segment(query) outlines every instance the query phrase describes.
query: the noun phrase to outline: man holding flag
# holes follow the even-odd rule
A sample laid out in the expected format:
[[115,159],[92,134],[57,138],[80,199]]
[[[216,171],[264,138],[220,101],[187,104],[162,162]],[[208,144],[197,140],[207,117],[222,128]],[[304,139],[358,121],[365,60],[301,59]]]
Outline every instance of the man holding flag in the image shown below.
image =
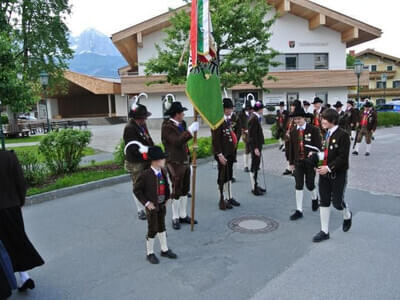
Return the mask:
[[[211,18],[209,8],[209,0],[193,0],[191,8],[190,50],[190,56],[188,68],[188,75],[186,87],[186,93],[195,109],[194,118],[196,122],[199,113],[213,131],[220,126],[224,121],[223,107],[221,101],[222,97],[220,80],[218,76],[218,65],[212,32]],[[195,133],[193,137],[193,160],[192,164],[193,168],[192,185],[192,231],[193,229],[193,222],[195,198],[196,176],[196,164],[197,134]]]

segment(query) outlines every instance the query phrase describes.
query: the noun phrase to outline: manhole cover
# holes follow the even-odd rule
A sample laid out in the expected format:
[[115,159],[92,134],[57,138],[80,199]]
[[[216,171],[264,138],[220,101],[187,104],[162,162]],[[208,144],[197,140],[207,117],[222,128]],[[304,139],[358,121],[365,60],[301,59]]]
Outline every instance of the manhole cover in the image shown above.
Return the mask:
[[263,216],[241,216],[243,217],[236,218],[229,222],[228,225],[229,228],[236,232],[245,233],[266,233],[274,231],[278,228],[279,224],[275,220],[267,218]]

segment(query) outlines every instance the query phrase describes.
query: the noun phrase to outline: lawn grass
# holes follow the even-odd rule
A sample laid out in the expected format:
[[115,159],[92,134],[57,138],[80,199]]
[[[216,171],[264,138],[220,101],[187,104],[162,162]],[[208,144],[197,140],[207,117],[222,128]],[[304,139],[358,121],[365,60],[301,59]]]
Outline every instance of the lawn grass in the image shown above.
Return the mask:
[[5,141],[6,144],[16,144],[25,143],[40,142],[44,135],[34,135],[36,136],[32,136],[21,138],[6,138]]
[[[116,167],[118,168],[103,169],[103,170],[96,169],[84,168],[76,172],[71,174],[65,175],[54,180],[54,182],[38,187],[32,187],[28,189],[27,195],[30,196],[47,192],[59,189],[78,185],[99,180],[107,178],[122,175],[127,173],[123,168]],[[107,166],[103,163],[95,166]],[[113,163],[111,164],[108,162],[109,165],[116,165]]]

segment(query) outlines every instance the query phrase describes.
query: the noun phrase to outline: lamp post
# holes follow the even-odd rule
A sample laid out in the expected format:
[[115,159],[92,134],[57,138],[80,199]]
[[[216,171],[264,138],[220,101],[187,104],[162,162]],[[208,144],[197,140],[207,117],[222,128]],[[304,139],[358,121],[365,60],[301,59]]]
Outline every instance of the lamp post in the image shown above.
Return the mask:
[[2,103],[0,99],[0,132],[1,144],[1,148],[4,152],[5,150],[5,138],[3,130],[2,117],[1,115],[2,111]]
[[354,64],[354,70],[357,77],[357,107],[359,107],[360,97],[360,77],[362,73],[364,65],[363,64],[359,59],[357,59]]
[[40,77],[40,81],[43,88],[46,108],[46,114],[47,120],[48,132],[50,132],[52,130],[49,118],[48,110],[47,91],[47,89],[49,78],[48,74],[46,72],[42,71],[39,75]]
[[387,76],[386,74],[382,74],[381,77],[381,81],[383,86],[384,92],[384,102],[383,104],[387,103],[386,102],[386,88],[387,80]]

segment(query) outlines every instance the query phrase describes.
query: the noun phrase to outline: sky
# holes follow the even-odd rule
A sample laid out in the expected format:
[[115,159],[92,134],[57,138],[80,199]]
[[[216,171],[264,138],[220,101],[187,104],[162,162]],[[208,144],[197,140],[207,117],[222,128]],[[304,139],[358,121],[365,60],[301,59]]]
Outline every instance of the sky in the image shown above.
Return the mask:
[[[68,25],[73,35],[78,35],[84,30],[88,28],[94,28],[105,34],[110,36],[114,33],[168,11],[168,8],[176,8],[185,4],[183,0],[84,0],[70,0],[72,6],[72,15],[68,20]],[[400,57],[400,44],[399,21],[400,1],[396,0],[381,0],[377,1],[367,0],[314,0],[314,2],[354,18],[383,30],[383,34],[381,38],[360,45],[354,48],[357,52],[369,48],[395,56]]]

